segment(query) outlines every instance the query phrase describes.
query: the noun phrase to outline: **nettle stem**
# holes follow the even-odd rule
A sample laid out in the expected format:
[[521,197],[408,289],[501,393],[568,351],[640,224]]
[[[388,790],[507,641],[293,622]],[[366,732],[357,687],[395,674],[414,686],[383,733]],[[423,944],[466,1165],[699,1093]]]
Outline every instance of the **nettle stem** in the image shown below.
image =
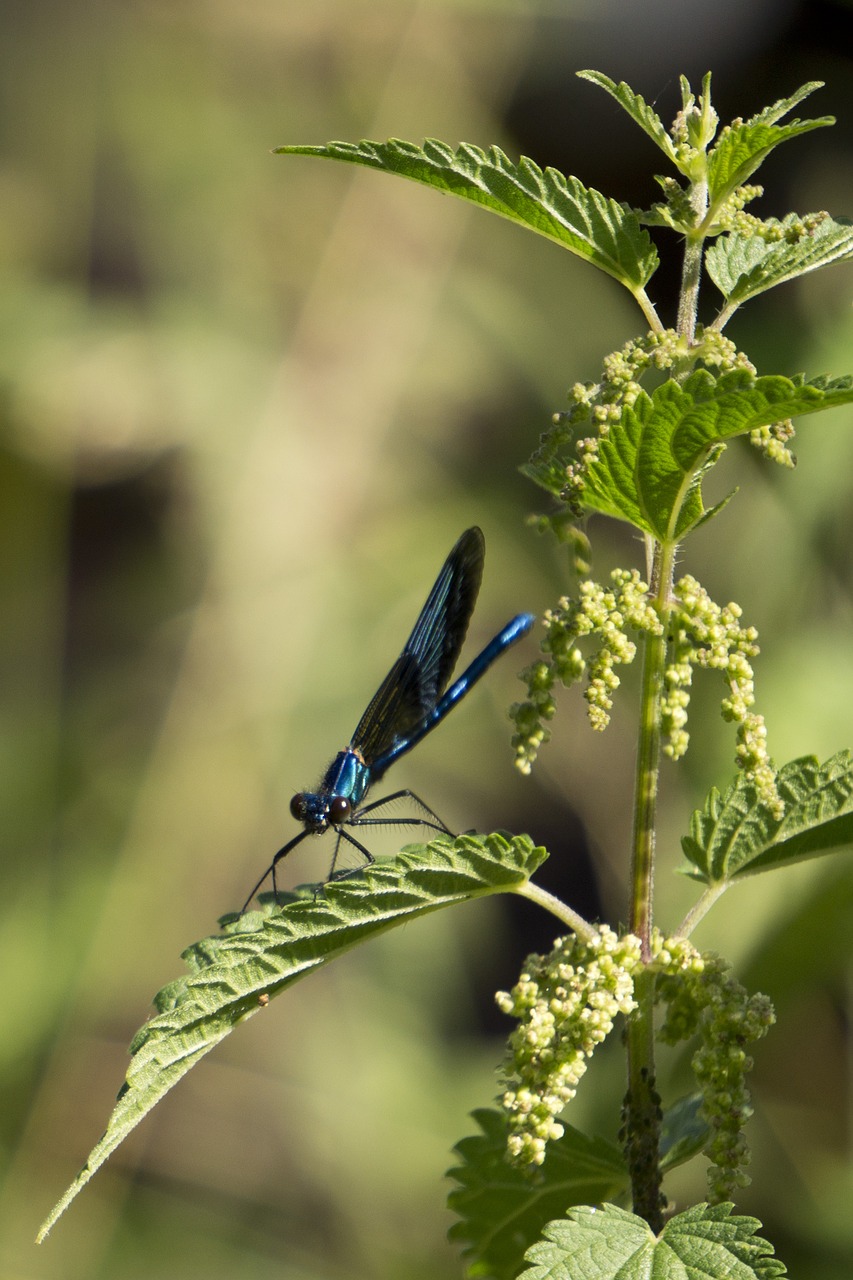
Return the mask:
[[[662,1230],[664,1202],[659,1152],[661,1117],[660,1100],[655,1087],[654,1027],[654,975],[647,970],[637,976],[634,995],[638,1005],[627,1022],[628,1088],[624,1106],[624,1141],[632,1188],[634,1212],[645,1219],[654,1232]],[[640,938],[642,958],[647,965],[651,958],[656,816],[661,754],[661,704],[667,648],[667,625],[660,634],[645,636],[636,780],[632,864],[630,928]],[[678,334],[691,343],[695,336],[704,245],[703,221],[708,209],[708,184],[704,178],[693,183],[689,197],[694,211],[696,232],[686,238],[677,323]],[[652,556],[651,588],[659,616],[666,625],[671,605],[676,545],[655,543]]]
[[[661,752],[661,703],[667,644],[665,627],[661,635],[645,635],[635,794],[635,811],[633,836],[632,899],[630,917],[630,930],[641,939],[643,961],[651,959],[650,943],[652,927],[656,812]],[[652,592],[659,615],[664,621],[670,608],[675,548],[656,543],[652,566]]]
[[694,339],[698,312],[698,301],[704,250],[705,236],[701,228],[708,210],[708,188],[707,179],[692,183],[690,191],[690,203],[694,212],[696,231],[686,237],[677,323],[677,332],[691,343]]
[[678,333],[690,342],[694,341],[698,308],[698,300],[703,258],[704,238],[690,238],[686,241],[682,277],[682,284],[677,324]]
[[[634,1209],[657,1232],[662,1226],[661,1176],[659,1163],[660,1105],[655,1089],[654,1026],[654,976],[647,971],[637,976],[634,996],[638,1006],[629,1018],[627,1038],[628,1062],[628,1090],[625,1102],[624,1123],[625,1146],[632,1186]],[[656,814],[661,754],[661,701],[667,648],[666,627],[661,634],[645,636],[636,780],[630,928],[640,939],[642,959],[647,963],[651,958]],[[675,547],[658,543],[654,549],[651,586],[660,616],[665,622],[671,602]]]
[[654,1062],[654,974],[647,969],[637,972],[633,993],[638,1006],[628,1018],[627,1037],[629,1080],[623,1111],[623,1139],[632,1188],[633,1212],[644,1219],[656,1234],[662,1229],[664,1203],[659,1155],[661,1118],[660,1098],[655,1089]]
[[586,943],[593,945],[598,941],[599,935],[597,929],[564,903],[532,881],[528,880],[521,883],[514,890],[517,894],[535,902],[557,918]]

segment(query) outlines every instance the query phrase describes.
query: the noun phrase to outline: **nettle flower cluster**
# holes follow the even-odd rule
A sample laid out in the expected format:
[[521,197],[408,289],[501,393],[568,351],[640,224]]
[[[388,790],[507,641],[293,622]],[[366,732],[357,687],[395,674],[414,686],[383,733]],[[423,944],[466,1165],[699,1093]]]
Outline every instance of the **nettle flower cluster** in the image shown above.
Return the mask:
[[[764,718],[753,712],[754,680],[751,659],[759,653],[756,628],[741,626],[739,605],[718,606],[689,574],[676,583],[665,623],[650,600],[649,589],[637,570],[616,569],[610,576],[610,589],[588,579],[580,583],[577,600],[565,597],[544,614],[545,635],[540,645],[545,656],[522,672],[529,696],[509,710],[517,728],[513,738],[518,769],[528,774],[539,750],[550,735],[545,723],[555,716],[555,684],[569,687],[583,678],[591,728],[601,731],[609,725],[612,697],[621,682],[616,668],[632,662],[638,649],[634,636],[660,636],[666,630],[669,647],[661,709],[661,728],[667,740],[664,750],[675,761],[685,754],[689,739],[686,727],[694,667],[720,671],[728,689],[720,707],[724,718],[737,726],[736,761],[775,814],[782,811],[767,747]],[[600,644],[585,658],[578,642],[595,637]]]
[[[681,186],[677,179],[667,176],[658,176],[657,180],[666,198],[664,203],[655,203],[649,212],[647,220],[649,225],[663,225],[680,232],[686,225],[695,225],[695,211],[690,200],[690,193]],[[757,184],[743,184],[732,192],[718,207],[715,213],[713,228],[714,233],[745,229],[755,223],[761,224],[761,220],[743,212],[747,205],[764,194],[764,188]]]
[[640,940],[632,935],[619,936],[603,925],[594,945],[571,934],[557,939],[549,956],[530,955],[512,992],[497,992],[496,1001],[502,1011],[520,1020],[510,1037],[505,1072],[507,1087],[501,1100],[509,1122],[508,1159],[519,1166],[538,1165],[544,1161],[548,1142],[562,1137],[564,1130],[555,1118],[574,1096],[593,1051],[610,1033],[618,1013],[627,1014],[636,1006],[633,997],[633,975],[640,963]]
[[[577,601],[564,596],[554,609],[544,613],[545,635],[540,644],[547,660],[534,662],[521,675],[528,685],[528,700],[509,709],[517,729],[513,738],[517,767],[527,775],[541,745],[551,736],[542,722],[552,719],[556,708],[553,689],[558,680],[568,687],[587,676],[586,699],[592,728],[603,730],[609,723],[613,694],[620,683],[615,667],[633,662],[638,648],[628,632],[655,634],[662,633],[662,624],[648,599],[648,588],[636,570],[616,570],[611,574],[612,590],[607,590],[591,580],[581,582]],[[599,636],[602,644],[586,660],[576,641],[592,636]]]
[[[570,409],[553,414],[552,423],[531,463],[559,466],[559,472],[550,474],[549,481],[559,475],[560,496],[574,516],[582,516],[585,476],[590,464],[598,455],[600,440],[608,435],[611,426],[620,421],[624,409],[633,407],[642,389],[643,380],[669,376],[684,376],[703,366],[716,376],[740,370],[757,377],[757,370],[747,356],[718,331],[699,326],[692,342],[672,329],[649,333],[630,341],[604,359],[601,378],[596,382],[577,383],[569,390]],[[788,419],[752,430],[746,437],[750,444],[772,461],[790,468],[796,464],[788,445],[794,434],[793,422]],[[796,226],[786,221],[766,226],[767,238],[808,235],[809,221],[804,219]],[[582,434],[587,422],[596,434]]]
[[[575,562],[581,579],[576,600],[565,597],[544,614],[543,658],[521,673],[528,689],[527,699],[510,708],[517,729],[513,739],[518,769],[527,774],[550,733],[546,726],[555,714],[555,684],[569,686],[585,678],[589,720],[594,729],[603,730],[609,723],[613,695],[620,683],[617,667],[634,661],[638,638],[667,634],[668,654],[661,710],[666,755],[677,761],[688,747],[687,718],[693,672],[696,667],[719,671],[727,684],[721,715],[736,726],[736,762],[773,813],[780,817],[783,810],[767,748],[764,719],[754,711],[754,679],[751,661],[759,652],[755,628],[742,626],[738,604],[716,605],[693,577],[686,576],[674,586],[671,599],[657,609],[638,571],[615,570],[607,588],[584,576],[588,569],[576,553]],[[556,416],[535,461],[552,466],[567,453],[570,460],[561,464],[561,494],[570,513],[582,513],[586,471],[598,455],[600,442],[641,393],[641,381],[648,373],[685,374],[701,366],[722,374],[740,370],[756,376],[755,367],[733,343],[713,329],[700,330],[692,343],[671,329],[633,340],[605,359],[600,381],[575,385],[570,393],[572,409]],[[769,459],[787,467],[795,464],[788,445],[794,433],[790,419],[752,430],[747,439]],[[808,234],[809,224],[802,218],[796,226],[785,221],[767,231],[781,237]],[[562,540],[566,542],[565,513],[551,521]],[[578,641],[595,638],[600,642],[585,658]],[[578,428],[586,421],[595,425],[596,435],[582,436]]]
[[[746,234],[758,236],[767,244],[783,243],[795,245],[800,241],[811,237],[830,218],[830,214],[825,210],[802,215],[790,213],[784,219],[768,218],[761,218],[745,213],[739,213],[732,223],[732,228]],[[756,194],[763,195],[763,187],[754,187]]]
[[[731,341],[718,332],[700,327],[692,343],[672,329],[630,340],[622,349],[606,356],[599,382],[576,383],[569,391],[570,409],[554,414],[547,438],[547,452],[552,453],[569,445],[575,457],[565,465],[565,481],[562,497],[576,515],[582,514],[585,472],[598,453],[599,442],[620,419],[624,408],[633,406],[642,389],[642,379],[653,374],[687,373],[702,366],[720,375],[737,370],[757,376],[756,366]],[[749,442],[771,460],[788,467],[796,464],[786,445],[795,432],[790,419],[749,432]],[[579,432],[586,421],[595,427],[596,434],[584,436]]]
[[687,575],[673,586],[676,605],[670,616],[670,637],[669,660],[665,670],[662,703],[662,729],[668,739],[663,751],[675,761],[685,754],[690,739],[685,727],[694,667],[721,671],[729,691],[722,701],[722,718],[737,725],[736,763],[756,785],[763,800],[775,815],[781,817],[784,807],[776,787],[775,775],[767,753],[764,718],[751,710],[754,703],[754,677],[750,660],[759,653],[756,628],[741,626],[741,607],[735,603],[720,607],[691,575]]
[[[504,1073],[506,1087],[501,1099],[508,1123],[507,1156],[517,1166],[541,1166],[546,1156],[548,1143],[562,1138],[565,1129],[556,1118],[574,1097],[595,1048],[609,1036],[618,1014],[627,1015],[635,1008],[634,982],[642,966],[640,940],[632,934],[619,936],[603,925],[594,943],[570,934],[557,940],[549,956],[530,955],[513,990],[496,994],[499,1008],[520,1022],[510,1037]],[[734,1190],[749,1183],[745,1169],[750,1157],[742,1129],[752,1113],[746,1078],[754,1063],[746,1047],[766,1034],[775,1017],[769,998],[761,994],[750,995],[732,978],[729,966],[713,953],[701,954],[684,937],[668,938],[653,930],[649,966],[655,976],[656,1000],[667,1009],[660,1038],[672,1045],[695,1037],[700,1041],[692,1061],[703,1099],[701,1114],[709,1129],[703,1152],[711,1162],[707,1177],[714,1202],[729,1200]]]
[[707,1175],[711,1200],[718,1204],[732,1199],[737,1189],[749,1185],[750,1179],[745,1170],[751,1156],[742,1130],[753,1111],[746,1078],[754,1063],[746,1048],[767,1034],[776,1017],[771,1001],[762,993],[749,994],[732,975],[730,966],[719,955],[705,954],[700,965],[687,968],[677,977],[663,971],[657,983],[657,996],[667,1009],[660,1035],[663,1041],[673,1045],[697,1036],[700,1042],[691,1063],[703,1097],[701,1114],[710,1132],[703,1150],[711,1162]]

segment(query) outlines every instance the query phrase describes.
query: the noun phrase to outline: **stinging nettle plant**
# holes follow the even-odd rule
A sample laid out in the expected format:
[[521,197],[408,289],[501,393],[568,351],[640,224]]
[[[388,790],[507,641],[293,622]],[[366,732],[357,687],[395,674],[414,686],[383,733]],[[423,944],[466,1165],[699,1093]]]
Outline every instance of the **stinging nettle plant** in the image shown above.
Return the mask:
[[[284,988],[358,943],[422,914],[488,894],[513,891],[535,901],[565,928],[548,956],[530,956],[514,988],[497,996],[499,1007],[517,1021],[508,1043],[499,1108],[477,1111],[478,1135],[462,1139],[450,1202],[471,1275],[501,1279],[559,1277],[779,1276],[785,1272],[752,1218],[737,1214],[733,1200],[747,1182],[750,1048],[775,1021],[768,997],[744,990],[723,958],[696,950],[689,937],[699,921],[736,880],[837,850],[853,840],[853,757],[845,750],[823,764],[810,757],[775,767],[756,705],[752,660],[758,652],[757,634],[736,603],[717,604],[693,576],[674,577],[689,535],[727,505],[704,506],[702,481],[738,435],[769,460],[791,468],[792,419],[853,401],[853,380],[762,375],[722,332],[735,310],[756,295],[805,273],[853,257],[853,225],[821,213],[761,219],[746,210],[762,190],[750,179],[775,146],[834,121],[785,119],[820,84],[812,83],[753,117],[719,128],[707,75],[698,94],[682,79],[682,107],[669,131],[640,95],[596,72],[581,76],[608,92],[657,145],[671,171],[658,179],[663,198],[649,210],[636,211],[524,158],[516,166],[499,149],[396,142],[282,147],[280,153],[319,156],[379,169],[465,199],[547,237],[613,277],[631,292],[648,330],[605,358],[599,377],[571,388],[569,410],[558,413],[523,472],[553,498],[553,510],[537,521],[572,548],[578,586],[545,613],[541,657],[523,672],[528,696],[512,708],[517,765],[527,774],[548,737],[558,686],[582,682],[592,729],[606,728],[622,664],[642,661],[627,931],[588,922],[530,880],[547,854],[525,837],[467,835],[414,846],[318,893],[265,896],[259,911],[223,918],[223,933],[194,945],[184,955],[190,972],[158,993],[154,1016],[132,1041],[129,1073],[103,1138],[42,1229],[42,1237],[112,1150],[199,1058]],[[656,809],[662,758],[678,761],[689,747],[688,714],[694,672],[707,667],[723,676],[722,717],[734,726],[735,780],[710,791],[681,842],[687,870],[700,889],[692,909],[678,926],[662,931],[653,921]],[[594,1050],[622,1022],[628,1074],[619,1144],[579,1132],[564,1117]],[[645,565],[615,570],[604,584],[591,577],[589,542],[578,521],[596,513],[627,522],[644,537]],[[659,263],[647,226],[672,230],[684,249],[676,327],[666,328],[645,290]],[[668,1208],[661,1184],[666,1171],[701,1154],[708,1161],[708,1200],[679,1213]],[[655,1087],[656,1044],[691,1045],[695,1092],[662,1100]],[[723,296],[717,317],[703,327],[696,318],[703,271]]]

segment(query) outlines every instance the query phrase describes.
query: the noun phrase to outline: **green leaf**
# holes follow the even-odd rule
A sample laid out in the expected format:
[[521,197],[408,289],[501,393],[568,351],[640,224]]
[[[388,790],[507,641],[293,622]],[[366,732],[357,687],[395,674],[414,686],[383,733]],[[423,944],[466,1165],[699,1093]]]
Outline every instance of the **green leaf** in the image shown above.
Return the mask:
[[485,151],[466,143],[455,150],[443,142],[428,138],[422,147],[395,138],[382,143],[363,140],[358,143],[333,142],[317,146],[288,146],[277,148],[275,153],[318,156],[361,165],[401,176],[474,203],[550,239],[612,276],[634,293],[640,292],[655,270],[659,259],[650,238],[630,209],[550,167],[544,171],[524,156],[516,166],[497,146]]
[[550,1223],[544,1232],[546,1239],[529,1250],[526,1258],[533,1264],[518,1280],[650,1280],[677,1280],[724,1277],[728,1280],[768,1280],[785,1275],[784,1265],[772,1256],[772,1246],[755,1234],[760,1225],[756,1219],[732,1215],[732,1205],[697,1205],[667,1221],[659,1237],[655,1237],[642,1218],[608,1204],[604,1209],[581,1208],[572,1210],[567,1219]]
[[529,479],[553,495],[561,497],[566,483],[566,463],[563,455],[571,449],[575,428],[567,415],[556,415],[556,419],[541,437],[539,445],[527,463],[521,465],[518,470]]
[[705,370],[698,370],[681,385],[671,380],[656,388],[651,396],[641,392],[632,408],[624,410],[621,418],[599,442],[598,456],[587,467],[581,501],[585,507],[626,520],[665,543],[677,542],[711,514],[704,508],[700,482],[720,443],[765,425],[853,401],[853,380],[807,382],[776,376],[755,378],[745,371],[733,371],[716,379]]
[[774,148],[783,142],[818,128],[835,124],[834,117],[828,116],[807,120],[795,120],[783,126],[775,123],[805,97],[821,86],[821,82],[810,82],[790,97],[779,101],[747,121],[734,123],[722,131],[708,158],[709,199],[712,208],[722,202],[738,187],[745,183]]
[[752,118],[750,122],[769,123],[774,124],[790,112],[802,101],[816,91],[824,87],[824,81],[812,81],[804,84],[790,96],[764,108]]
[[627,1191],[628,1177],[620,1148],[600,1138],[589,1138],[567,1124],[562,1139],[549,1143],[544,1163],[535,1173],[515,1168],[506,1161],[507,1128],[504,1116],[495,1110],[482,1109],[472,1113],[482,1133],[463,1139],[456,1148],[464,1163],[447,1174],[461,1184],[449,1194],[448,1205],[461,1219],[450,1228],[450,1238],[464,1243],[470,1274],[488,1276],[495,1280],[513,1280],[521,1268],[526,1249],[538,1239],[547,1223],[573,1203],[599,1203]]
[[682,849],[693,869],[688,874],[711,885],[719,885],[740,877],[830,853],[853,843],[853,758],[849,751],[841,751],[822,765],[813,757],[805,757],[786,764],[777,773],[777,789],[786,806],[780,820],[761,802],[756,786],[741,776],[735,780],[722,797],[716,789],[711,790],[703,808],[692,815],[689,835],[682,838]]
[[310,889],[279,907],[268,900],[263,910],[229,918],[223,934],[200,941],[183,954],[191,973],[164,987],[154,1001],[158,1014],[141,1028],[130,1045],[132,1061],[106,1131],[90,1155],[86,1165],[43,1225],[38,1239],[42,1239],[92,1175],[136,1125],[187,1071],[240,1023],[264,1008],[288,986],[365,940],[440,908],[522,886],[548,855],[526,838],[495,834],[434,841],[426,846],[412,846],[394,859],[380,861],[347,880],[326,884],[315,898]]
[[835,262],[853,259],[853,223],[848,220],[837,220],[827,217],[818,222],[812,231],[792,238],[784,233],[804,221],[798,215],[790,214],[783,221],[769,220],[766,225],[779,228],[783,234],[781,239],[769,243],[762,235],[735,232],[717,239],[707,251],[705,261],[709,276],[730,304],[739,304],[779,284]]
[[709,1136],[709,1127],[701,1115],[703,1100],[702,1094],[695,1093],[684,1097],[665,1110],[661,1130],[660,1146],[662,1171],[666,1172],[684,1163],[703,1150]]
[[617,83],[602,73],[592,70],[577,71],[578,77],[594,83],[609,93],[639,126],[645,132],[676,167],[680,167],[677,153],[672,139],[657,113],[636,93],[624,82]]

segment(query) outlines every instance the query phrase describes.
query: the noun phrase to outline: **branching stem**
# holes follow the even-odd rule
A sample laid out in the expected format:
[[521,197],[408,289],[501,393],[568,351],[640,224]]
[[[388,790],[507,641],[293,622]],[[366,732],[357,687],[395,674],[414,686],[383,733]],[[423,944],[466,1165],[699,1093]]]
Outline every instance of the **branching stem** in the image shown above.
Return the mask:
[[724,882],[714,885],[708,886],[698,900],[688,912],[674,933],[676,937],[689,937],[704,916],[730,885],[730,882]]
[[547,910],[563,923],[585,942],[594,944],[599,936],[594,926],[560,900],[531,881],[526,881],[512,890]]

